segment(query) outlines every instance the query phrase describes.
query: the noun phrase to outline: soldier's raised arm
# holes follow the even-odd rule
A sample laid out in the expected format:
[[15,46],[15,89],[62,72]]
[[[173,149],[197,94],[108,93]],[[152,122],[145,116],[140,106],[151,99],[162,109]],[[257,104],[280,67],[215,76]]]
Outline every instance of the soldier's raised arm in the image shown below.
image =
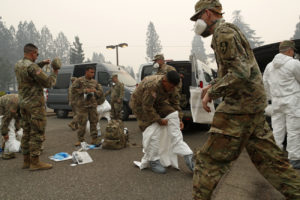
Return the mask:
[[32,78],[36,80],[39,84],[46,88],[50,88],[55,85],[58,72],[58,70],[53,70],[49,76],[36,64],[34,63],[30,65],[28,69],[28,72]]

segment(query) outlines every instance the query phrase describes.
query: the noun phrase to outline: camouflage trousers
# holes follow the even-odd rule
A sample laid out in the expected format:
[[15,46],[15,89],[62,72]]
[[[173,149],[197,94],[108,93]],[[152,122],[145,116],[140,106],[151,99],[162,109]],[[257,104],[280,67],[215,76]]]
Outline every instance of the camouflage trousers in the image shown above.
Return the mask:
[[194,157],[195,165],[193,180],[193,199],[198,200],[207,200],[211,199],[211,195],[221,178],[230,168],[232,162],[238,158],[241,152],[245,147],[252,161],[260,173],[279,191],[289,200],[300,200],[300,175],[292,168],[284,154],[276,144],[271,130],[266,122],[263,113],[247,115],[237,115],[222,113],[215,113],[215,114],[210,132],[211,134],[202,148],[196,152]]
[[78,127],[78,122],[77,109],[78,109],[77,106],[76,106],[73,104],[71,104],[73,114],[73,118],[71,122],[71,124],[72,124],[76,127]]
[[39,105],[25,106],[21,106],[20,110],[22,119],[23,137],[22,135],[21,146],[22,152],[25,156],[26,155],[30,154],[31,157],[39,156],[41,154],[42,150],[42,145],[45,139],[46,116],[45,106],[38,102],[34,103],[37,104],[41,104]]
[[78,137],[78,141],[82,142],[83,140],[84,142],[84,137],[86,129],[86,125],[88,120],[90,121],[90,134],[92,138],[97,138],[97,130],[96,125],[97,127],[98,117],[97,108],[95,107],[87,107],[89,108],[82,107],[78,107],[77,112],[77,116],[79,127],[77,134]]
[[[153,123],[154,123],[153,119],[149,118],[149,115],[143,111],[143,110],[142,106],[136,106],[131,102],[130,101],[130,106],[133,112],[137,119],[139,128],[143,131],[149,126]],[[164,102],[159,105],[160,106],[155,106],[156,113],[157,112],[160,116],[162,118],[164,118],[170,114],[176,111],[168,102]]]
[[122,119],[121,112],[123,107],[123,103],[113,102],[111,102],[111,119],[117,120],[121,120]]

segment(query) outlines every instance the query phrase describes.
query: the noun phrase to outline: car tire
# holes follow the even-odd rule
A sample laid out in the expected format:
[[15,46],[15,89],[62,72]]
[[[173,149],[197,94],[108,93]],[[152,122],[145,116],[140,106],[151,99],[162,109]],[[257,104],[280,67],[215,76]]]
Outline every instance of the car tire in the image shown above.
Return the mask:
[[129,108],[127,104],[123,104],[122,116],[122,120],[125,121],[127,121],[129,117],[130,113],[130,112]]
[[68,111],[66,110],[56,110],[56,114],[57,118],[67,118],[68,116]]

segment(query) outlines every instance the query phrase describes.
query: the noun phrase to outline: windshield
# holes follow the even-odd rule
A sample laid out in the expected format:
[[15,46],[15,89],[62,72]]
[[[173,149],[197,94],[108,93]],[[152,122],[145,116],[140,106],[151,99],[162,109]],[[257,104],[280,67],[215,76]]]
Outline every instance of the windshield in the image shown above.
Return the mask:
[[124,71],[114,71],[111,73],[117,73],[118,75],[118,80],[124,84],[126,86],[135,86],[136,84],[136,80],[130,75],[126,72]]

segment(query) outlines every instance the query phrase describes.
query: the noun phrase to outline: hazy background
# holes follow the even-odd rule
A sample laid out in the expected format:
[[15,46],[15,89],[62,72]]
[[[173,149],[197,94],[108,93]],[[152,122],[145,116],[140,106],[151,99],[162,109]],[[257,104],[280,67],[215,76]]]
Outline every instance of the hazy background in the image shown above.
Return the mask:
[[[93,52],[101,52],[107,61],[111,61],[114,65],[116,62],[116,57],[115,50],[108,50],[105,46],[125,42],[129,44],[129,48],[119,49],[119,65],[132,66],[136,72],[139,65],[146,62],[146,38],[147,26],[151,20],[154,24],[163,48],[162,51],[167,59],[182,60],[180,59],[188,60],[191,49],[191,43],[194,36],[193,27],[194,23],[188,19],[194,14],[194,6],[197,1],[193,0],[99,0],[28,0],[24,1],[18,0],[0,0],[0,15],[6,26],[12,26],[17,27],[20,21],[33,21],[39,31],[45,24],[50,30],[53,35],[57,35],[61,30],[72,44],[75,36],[79,36],[80,40],[83,44],[85,58],[91,58]],[[224,17],[229,23],[232,19],[232,12],[235,10],[241,10],[241,14],[245,23],[249,24],[250,28],[256,31],[256,36],[260,37],[266,44],[292,38],[295,31],[296,25],[299,21],[300,9],[300,0],[245,0],[241,1],[233,0],[221,0],[223,7]],[[211,53],[210,46],[211,37],[204,40],[206,53]]]

